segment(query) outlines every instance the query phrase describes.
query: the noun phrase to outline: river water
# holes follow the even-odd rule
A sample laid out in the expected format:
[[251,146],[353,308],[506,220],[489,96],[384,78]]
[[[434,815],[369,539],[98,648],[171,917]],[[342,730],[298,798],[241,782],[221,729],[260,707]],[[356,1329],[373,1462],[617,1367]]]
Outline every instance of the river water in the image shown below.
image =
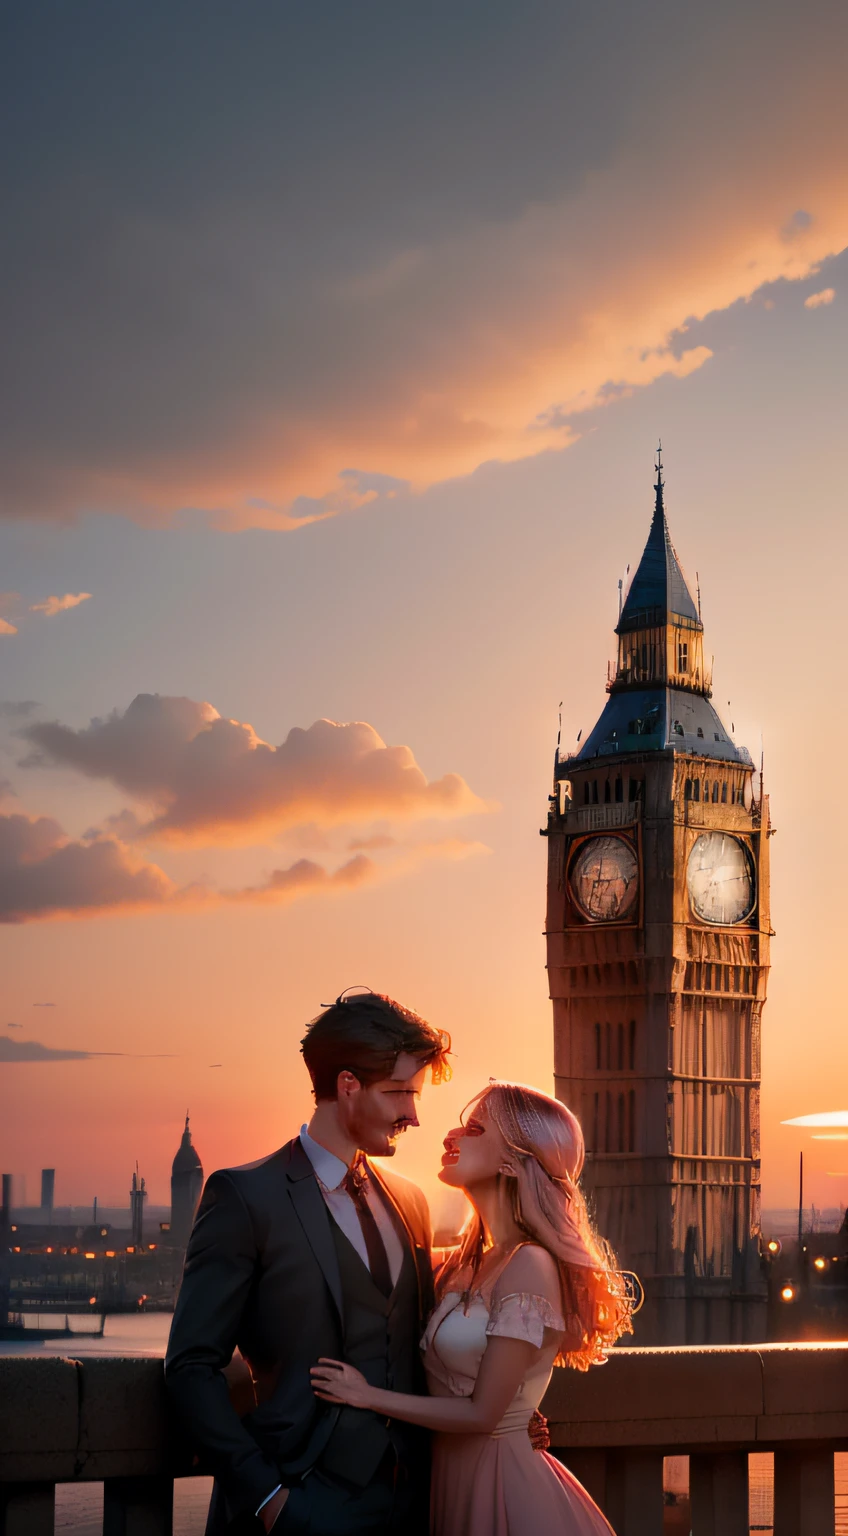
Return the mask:
[[[70,1356],[77,1359],[92,1355],[111,1355],[163,1357],[171,1321],[169,1314],[145,1314],[107,1317],[102,1338],[83,1333],[84,1318],[74,1318],[71,1325],[81,1330],[75,1338],[44,1342],[0,1342],[0,1355]],[[57,1486],[55,1532],[77,1536],[102,1536],[102,1483]],[[175,1481],[174,1536],[203,1536],[212,1480],[192,1477]],[[771,1536],[773,1468],[770,1454],[750,1457],[749,1530],[759,1536]],[[690,1536],[687,1516],[688,1457],[675,1457],[665,1459],[665,1482],[669,1496],[676,1501],[665,1511],[667,1536]],[[836,1536],[848,1536],[848,1454],[836,1455]]]

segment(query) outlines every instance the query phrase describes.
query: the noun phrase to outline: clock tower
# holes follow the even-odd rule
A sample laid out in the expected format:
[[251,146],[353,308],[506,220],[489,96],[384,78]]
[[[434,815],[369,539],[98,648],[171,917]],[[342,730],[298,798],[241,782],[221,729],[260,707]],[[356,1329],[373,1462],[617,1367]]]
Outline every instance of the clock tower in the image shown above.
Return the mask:
[[636,1321],[636,1343],[754,1342],[765,1338],[765,1285],[759,1253],[759,1126],[760,1026],[769,965],[768,801],[747,749],[737,745],[712,705],[701,618],[671,543],[664,507],[662,462],[658,454],[654,517],[641,561],[619,610],[617,659],[600,719],[573,755],[557,751],[548,819],[547,963],[554,1018],[556,1092],[580,1117],[588,1146],[584,1183],[592,1198],[599,1230],[610,1239],[623,1267],[638,1272],[646,1301]]

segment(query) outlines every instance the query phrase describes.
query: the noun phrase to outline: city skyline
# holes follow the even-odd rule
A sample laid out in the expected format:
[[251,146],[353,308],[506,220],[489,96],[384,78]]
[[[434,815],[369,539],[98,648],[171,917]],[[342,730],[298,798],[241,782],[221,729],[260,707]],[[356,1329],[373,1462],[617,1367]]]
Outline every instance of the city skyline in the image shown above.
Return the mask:
[[[0,502],[0,1164],[36,1183],[41,1166],[56,1166],[56,1203],[115,1202],[138,1158],[154,1204],[162,1203],[187,1104],[205,1169],[262,1156],[295,1132],[311,1106],[298,1044],[307,1021],[349,984],[390,992],[454,1035],[454,1081],[425,1091],[421,1130],[407,1135],[396,1164],[433,1191],[441,1136],[491,1074],[552,1086],[552,1019],[544,966],[545,816],[561,703],[564,748],[600,715],[620,580],[637,565],[650,526],[655,442],[663,437],[669,531],[691,586],[700,586],[719,714],[764,771],[772,812],[772,969],[763,1034],[762,1154],[764,1206],[792,1205],[803,1148],[808,1202],[836,1207],[848,1199],[846,1138],[786,1120],[843,1113],[848,1102],[841,929],[846,841],[839,770],[848,742],[838,702],[847,545],[842,452],[848,220],[841,9],[828,4],[685,15],[670,5],[615,9],[612,34],[597,15],[473,5],[429,8],[427,21],[374,5],[360,30],[339,14],[329,39],[315,14],[249,23],[210,6],[201,45],[179,18],[73,19],[89,47],[66,79],[69,19],[14,19],[15,77],[3,102],[21,156],[12,190],[13,272],[6,294],[10,409]],[[158,69],[159,97],[126,90],[142,70]]]

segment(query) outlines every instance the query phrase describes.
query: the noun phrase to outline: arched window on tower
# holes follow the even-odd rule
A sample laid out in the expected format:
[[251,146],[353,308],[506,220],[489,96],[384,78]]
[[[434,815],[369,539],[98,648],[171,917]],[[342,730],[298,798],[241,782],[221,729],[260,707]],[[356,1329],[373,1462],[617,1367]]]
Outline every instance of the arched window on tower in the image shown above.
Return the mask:
[[727,801],[727,782],[723,780],[721,790],[721,803],[726,805]]
[[617,1067],[619,1071],[624,1071],[624,1026],[622,1022],[617,1025]]
[[620,776],[615,779],[615,794],[614,796],[616,803],[623,803],[623,781]]
[[625,1098],[624,1093],[619,1093],[617,1104],[617,1150],[622,1153],[626,1147],[625,1112]]
[[592,804],[599,804],[598,789],[598,784],[597,780],[592,780]]
[[683,673],[688,672],[688,643],[683,641],[678,641],[678,672]]
[[629,1026],[628,1053],[628,1064],[630,1072],[635,1070],[636,1025],[636,1020],[631,1020]]
[[596,1070],[601,1070],[601,1025],[597,1021],[594,1026],[595,1052],[595,1064]]
[[719,782],[717,781],[713,781],[712,792],[712,803],[718,803],[719,799]]
[[604,783],[604,803],[610,803],[611,799],[611,788],[609,779],[607,778]]
[[590,801],[590,787],[589,782],[587,779],[584,783],[584,804],[588,805]]
[[692,780],[688,777],[685,781],[684,792],[684,798],[686,801],[691,800],[693,789]]
[[693,798],[696,802],[700,802],[700,780],[696,779],[693,782]]

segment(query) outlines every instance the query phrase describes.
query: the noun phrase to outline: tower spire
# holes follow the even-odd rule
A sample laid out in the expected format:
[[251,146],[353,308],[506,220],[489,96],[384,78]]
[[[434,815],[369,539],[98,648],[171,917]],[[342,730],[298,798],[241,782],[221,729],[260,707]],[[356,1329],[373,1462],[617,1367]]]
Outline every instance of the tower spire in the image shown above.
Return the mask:
[[618,631],[642,629],[665,624],[681,618],[700,627],[699,613],[679,564],[670,536],[664,506],[664,485],[661,440],[656,452],[655,508],[648,539],[619,616]]
[[654,487],[656,494],[655,512],[658,517],[664,518],[664,513],[663,490],[664,490],[662,456],[662,447],[661,440],[658,440],[657,461],[655,464],[655,470],[657,474],[657,479]]

